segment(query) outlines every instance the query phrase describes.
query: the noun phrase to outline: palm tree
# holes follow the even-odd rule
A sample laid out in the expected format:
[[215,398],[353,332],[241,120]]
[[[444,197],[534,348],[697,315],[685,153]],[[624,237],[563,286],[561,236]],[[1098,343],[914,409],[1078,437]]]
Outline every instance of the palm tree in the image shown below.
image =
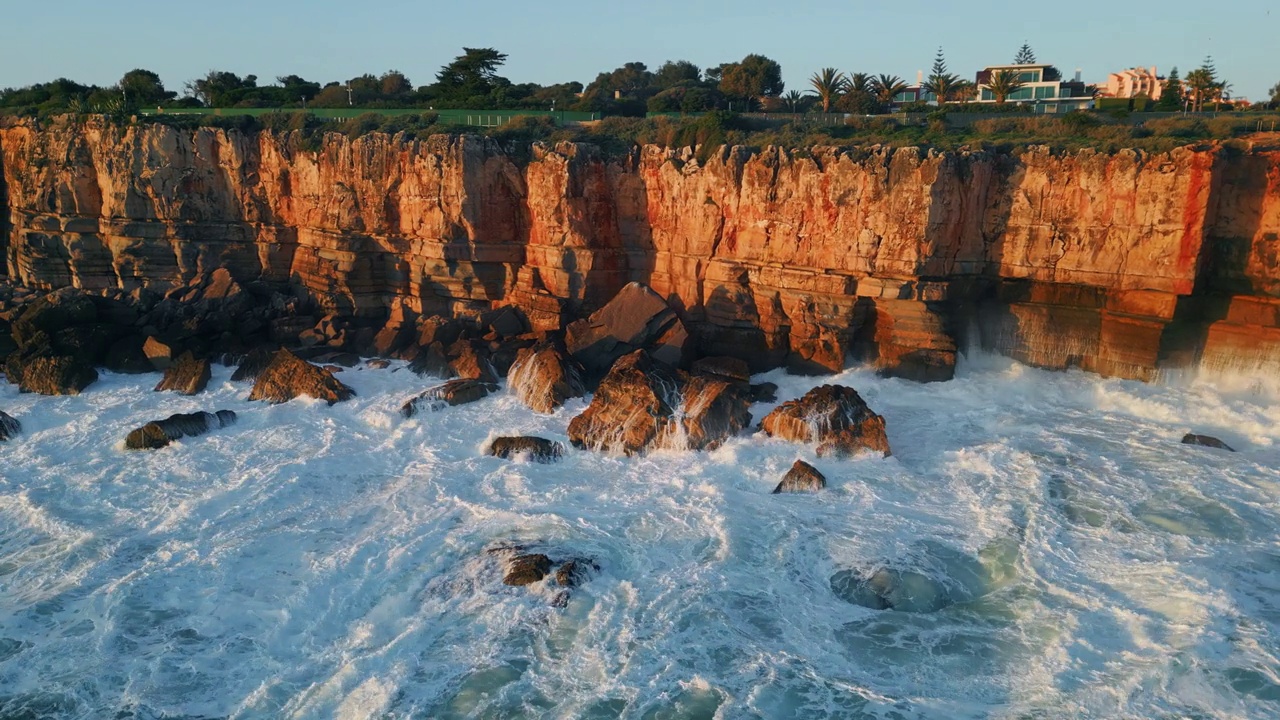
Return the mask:
[[963,82],[958,76],[948,73],[931,75],[922,87],[925,91],[934,95],[937,100],[939,105],[944,105],[952,95],[959,83]]
[[1184,82],[1187,97],[1190,101],[1192,111],[1199,113],[1206,101],[1212,101],[1220,91],[1220,85],[1217,81],[1211,69],[1204,67],[1189,72]]
[[992,93],[997,104],[1004,104],[1009,96],[1021,89],[1024,85],[1017,72],[1008,69],[994,71],[986,84],[987,89]]
[[798,107],[805,97],[798,91],[793,89],[793,90],[788,91],[781,96],[781,99],[785,105],[789,108],[792,113],[798,112]]
[[823,113],[829,113],[832,103],[842,91],[846,82],[844,74],[831,67],[827,67],[814,74],[810,80],[813,91],[818,97],[822,105]]
[[849,73],[845,87],[846,92],[854,92],[871,94],[873,87],[873,80],[871,75],[866,73]]
[[882,104],[887,105],[891,104],[897,95],[904,91],[909,87],[899,76],[880,74],[873,82],[874,93]]
[[947,99],[954,101],[965,102],[972,100],[976,94],[977,88],[973,82],[962,79],[957,79]]

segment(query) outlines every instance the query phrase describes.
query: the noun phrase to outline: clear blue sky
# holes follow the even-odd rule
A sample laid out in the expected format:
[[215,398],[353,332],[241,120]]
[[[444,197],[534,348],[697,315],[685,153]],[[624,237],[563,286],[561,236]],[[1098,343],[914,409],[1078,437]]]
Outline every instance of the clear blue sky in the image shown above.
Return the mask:
[[1211,52],[1221,75],[1233,83],[1233,95],[1258,100],[1280,79],[1280,0],[1175,0],[1141,3],[1095,0],[1053,3],[849,1],[819,0],[642,0],[596,3],[564,0],[383,0],[379,2],[320,0],[214,0],[198,3],[150,0],[9,0],[0,14],[0,87],[20,86],[64,76],[86,83],[111,84],[137,66],[157,71],[171,90],[213,68],[258,76],[263,84],[279,75],[296,74],[321,83],[394,68],[406,73],[416,86],[431,82],[437,69],[467,47],[495,47],[511,56],[502,73],[515,82],[589,82],[598,73],[637,59],[654,68],[666,59],[687,59],[705,67],[759,52],[781,62],[788,88],[805,90],[808,76],[820,67],[899,75],[912,82],[918,70],[927,70],[938,45],[944,46],[952,71],[969,78],[983,65],[1009,62],[1024,39],[1032,44],[1041,62],[1055,63],[1067,77],[1081,67],[1086,81],[1102,81],[1108,72],[1136,65],[1157,65],[1162,74],[1175,64],[1184,74]]

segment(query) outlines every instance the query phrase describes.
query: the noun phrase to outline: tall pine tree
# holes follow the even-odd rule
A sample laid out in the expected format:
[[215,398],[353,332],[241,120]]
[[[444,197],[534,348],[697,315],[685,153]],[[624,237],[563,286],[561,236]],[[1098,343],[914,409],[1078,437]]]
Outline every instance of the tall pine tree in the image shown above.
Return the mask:
[[1181,110],[1183,106],[1183,90],[1178,68],[1173,67],[1164,82],[1157,105],[1157,110],[1168,112]]
[[1014,60],[1014,64],[1021,65],[1036,64],[1036,57],[1032,49],[1029,44],[1024,42],[1024,43],[1017,53]]

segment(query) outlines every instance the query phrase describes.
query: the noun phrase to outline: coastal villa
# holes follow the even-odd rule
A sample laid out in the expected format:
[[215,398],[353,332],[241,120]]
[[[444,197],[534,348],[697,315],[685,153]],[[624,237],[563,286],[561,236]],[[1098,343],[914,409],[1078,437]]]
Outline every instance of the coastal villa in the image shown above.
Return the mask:
[[1022,104],[1033,104],[1035,113],[1058,113],[1089,109],[1093,106],[1093,95],[1082,81],[1078,69],[1074,80],[1062,81],[1060,72],[1052,65],[1046,64],[992,65],[977,73],[975,81],[979,91],[973,101],[980,103],[996,103],[996,98],[988,86],[993,74],[1000,71],[1012,71],[1017,73],[1023,86],[1008,96],[1006,102]]
[[1136,67],[1109,74],[1106,84],[1099,85],[1099,96],[1111,98],[1123,98],[1130,99],[1141,96],[1147,97],[1153,100],[1159,100],[1165,84],[1166,78],[1158,75],[1156,67],[1152,65],[1150,68]]

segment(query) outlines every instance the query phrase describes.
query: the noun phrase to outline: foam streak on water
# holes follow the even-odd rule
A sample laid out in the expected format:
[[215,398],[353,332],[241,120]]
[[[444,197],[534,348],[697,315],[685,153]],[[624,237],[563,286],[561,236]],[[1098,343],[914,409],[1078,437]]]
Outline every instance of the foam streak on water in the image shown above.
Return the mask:
[[[479,402],[402,421],[398,405],[430,384],[402,369],[345,371],[359,397],[334,407],[305,400],[274,407],[244,401],[249,391],[217,367],[208,393],[192,398],[150,392],[155,378],[107,375],[79,398],[39,398],[0,385],[0,407],[23,421],[24,433],[0,448],[0,717],[142,718],[373,717],[815,718],[1280,717],[1280,401],[1249,383],[1202,381],[1155,385],[1039,371],[989,358],[963,365],[955,382],[923,386],[854,370],[840,376],[887,419],[892,459],[817,460],[813,448],[747,435],[709,453],[661,452],[633,460],[572,451],[560,464],[512,463],[481,456],[480,449],[497,434],[535,434],[561,441],[581,399],[548,418],[527,411],[505,391]],[[525,541],[596,558],[602,570],[561,609],[551,607],[552,588],[507,588],[486,546]],[[126,452],[120,443],[130,428],[176,412],[236,410],[239,424],[151,453]],[[880,570],[903,582],[904,601],[934,612],[867,609],[832,577],[868,577]],[[829,489],[818,495],[773,496],[769,493],[795,458],[806,458],[828,476]],[[1217,435],[1241,451],[1237,455],[1178,444],[1185,431]],[[781,401],[797,397],[817,383],[771,372]]]

